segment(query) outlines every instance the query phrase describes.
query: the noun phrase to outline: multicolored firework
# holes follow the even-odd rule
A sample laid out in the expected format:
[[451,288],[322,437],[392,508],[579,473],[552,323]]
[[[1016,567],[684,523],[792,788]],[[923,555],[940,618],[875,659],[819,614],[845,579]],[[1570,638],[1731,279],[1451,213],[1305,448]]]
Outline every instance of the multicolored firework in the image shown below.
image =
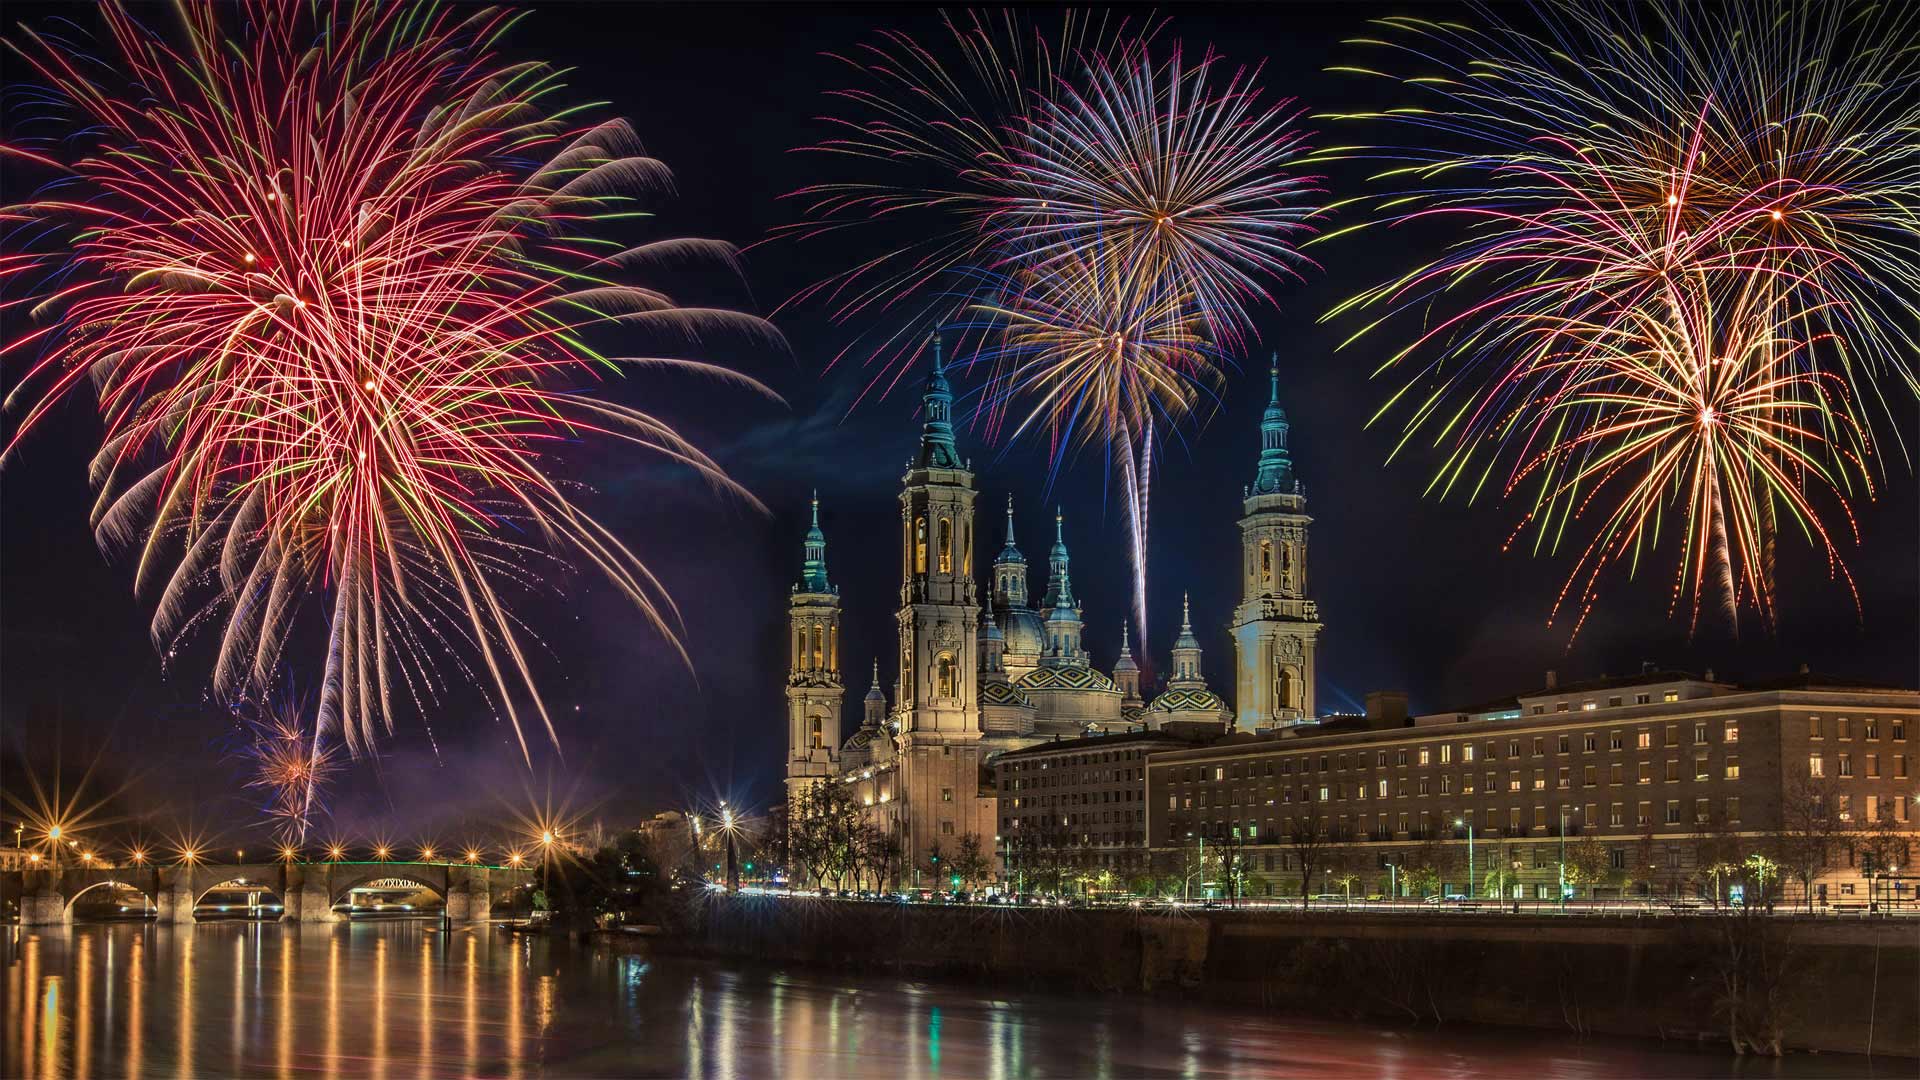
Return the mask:
[[314,819],[322,811],[321,794],[340,769],[338,754],[305,720],[304,710],[284,703],[275,707],[243,712],[239,720],[242,743],[237,755],[250,766],[246,787],[265,794],[264,810],[272,821],[276,842],[296,846],[304,843]]
[[[1290,103],[1262,101],[1258,67],[1219,77],[1226,63],[1210,51],[1190,65],[1177,43],[1155,55],[1153,22],[1134,35],[1068,20],[1057,44],[1021,45],[1028,32],[1010,18],[1004,35],[974,19],[947,25],[965,65],[958,77],[909,37],[892,35],[851,62],[880,87],[840,92],[871,119],[838,122],[855,133],[812,147],[885,164],[892,179],[816,185],[796,193],[809,198],[808,220],[784,233],[802,237],[859,224],[889,224],[898,234],[925,217],[924,242],[888,249],[801,294],[830,297],[841,319],[874,308],[899,308],[910,316],[874,354],[870,390],[889,388],[919,356],[910,325],[951,325],[961,332],[959,371],[986,366],[974,416],[988,436],[1045,428],[1056,474],[1066,450],[1099,436],[1118,474],[1133,546],[1136,615],[1144,633],[1147,500],[1156,434],[1193,419],[1194,394],[1143,384],[1134,365],[1162,372],[1182,369],[1185,358],[1148,359],[1140,347],[1033,345],[1029,311],[1048,332],[1093,342],[1149,312],[1183,337],[1205,338],[1216,356],[1247,341],[1251,305],[1271,300],[1267,285],[1309,265],[1297,250],[1316,212],[1317,180],[1294,172],[1306,145]],[[1023,340],[993,341],[1002,329]],[[1212,388],[1213,374],[1189,371]]]
[[1224,380],[1223,366],[1205,334],[1191,296],[1137,271],[1136,252],[1130,245],[1091,245],[1057,253],[1043,265],[1020,266],[1018,279],[976,305],[975,317],[991,331],[975,362],[991,366],[985,392],[1004,396],[982,407],[1020,409],[1011,419],[1011,436],[1044,431],[1055,450],[1055,469],[1076,449],[1098,449],[1117,479],[1127,523],[1137,619],[1144,623],[1144,573],[1152,459],[1156,429],[1209,411]]
[[[1836,577],[1847,577],[1824,520],[1850,499],[1873,491],[1872,439],[1862,403],[1901,383],[1913,393],[1914,296],[1920,283],[1920,144],[1920,53],[1912,45],[1915,16],[1883,6],[1755,4],[1601,9],[1566,0],[1534,8],[1544,27],[1534,35],[1485,9],[1481,28],[1409,18],[1377,19],[1386,36],[1360,43],[1389,49],[1414,71],[1401,80],[1424,104],[1352,118],[1418,128],[1420,144],[1403,149],[1335,148],[1322,156],[1378,161],[1390,194],[1356,202],[1379,209],[1349,231],[1459,224],[1465,235],[1436,259],[1342,304],[1327,315],[1371,318],[1347,343],[1407,324],[1409,340],[1377,369],[1407,373],[1385,408],[1406,415],[1397,454],[1417,438],[1448,448],[1433,492],[1531,491],[1535,549],[1553,551],[1583,522],[1600,521],[1560,600],[1590,611],[1600,568],[1624,558],[1632,568],[1651,555],[1663,513],[1685,514],[1679,596],[1716,580],[1735,625],[1743,602],[1773,622],[1772,540],[1783,509],[1821,546]],[[1693,416],[1691,426],[1661,427],[1658,415]]]
[[1086,57],[1084,79],[1063,81],[1036,99],[1033,112],[1018,128],[1006,183],[1010,193],[990,213],[987,229],[1020,253],[1018,260],[1045,270],[1062,258],[1082,258],[1094,244],[1113,249],[1151,289],[1182,297],[1222,349],[1244,345],[1251,322],[1248,305],[1271,303],[1270,282],[1292,277],[1309,264],[1297,246],[1311,235],[1318,208],[1318,178],[1296,172],[1307,145],[1292,101],[1262,102],[1259,67],[1237,69],[1218,86],[1214,74],[1226,61],[1211,51],[1189,66],[1178,43],[1157,60],[1146,44],[1133,44],[1117,60],[1097,55]]
[[[547,580],[551,562],[591,565],[672,638],[673,605],[634,553],[579,506],[550,468],[553,453],[583,437],[605,435],[647,448],[747,499],[710,459],[646,410],[582,393],[602,375],[672,368],[749,383],[709,364],[663,357],[718,330],[778,341],[765,322],[732,312],[678,307],[663,291],[621,279],[695,256],[731,262],[733,250],[715,241],[667,239],[630,247],[591,235],[611,220],[647,217],[632,192],[666,192],[671,176],[620,120],[580,127],[576,109],[557,106],[562,72],[497,56],[509,15],[413,4],[298,5],[183,2],[183,51],[109,4],[110,60],[91,60],[37,34],[23,55],[59,101],[58,138],[6,150],[66,173],[37,200],[4,211],[16,227],[3,266],[45,326],[11,341],[7,351],[42,353],[10,403],[25,406],[8,451],[66,395],[91,381],[106,433],[92,467],[100,545],[134,552],[136,589],[159,595],[151,634],[169,656],[197,626],[217,627],[214,689],[228,702],[265,693],[304,603],[323,605],[326,645],[311,753],[337,738],[360,753],[402,705],[438,699],[449,661],[495,698],[527,751],[521,712],[530,708],[552,735],[512,596]],[[651,336],[648,356],[607,355],[591,341],[610,330]]]

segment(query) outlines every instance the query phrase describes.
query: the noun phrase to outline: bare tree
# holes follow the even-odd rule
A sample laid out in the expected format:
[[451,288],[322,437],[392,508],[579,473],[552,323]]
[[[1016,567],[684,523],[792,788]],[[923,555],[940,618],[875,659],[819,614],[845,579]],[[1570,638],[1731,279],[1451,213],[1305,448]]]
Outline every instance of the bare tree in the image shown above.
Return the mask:
[[1314,871],[1321,868],[1332,838],[1329,832],[1321,804],[1310,797],[1300,806],[1300,814],[1290,822],[1287,842],[1296,860],[1300,875],[1303,909],[1310,901]]
[[1810,776],[1802,771],[1789,780],[1783,793],[1779,826],[1768,838],[1772,856],[1784,873],[1800,883],[1808,911],[1813,911],[1814,882],[1827,865],[1833,851],[1844,839],[1848,830],[1838,811],[1838,799],[1831,778]]

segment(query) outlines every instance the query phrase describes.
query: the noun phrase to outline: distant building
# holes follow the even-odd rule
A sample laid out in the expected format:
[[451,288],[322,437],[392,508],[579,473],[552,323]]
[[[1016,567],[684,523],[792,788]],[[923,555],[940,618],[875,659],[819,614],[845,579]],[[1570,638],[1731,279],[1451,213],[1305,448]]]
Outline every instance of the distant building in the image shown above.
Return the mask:
[[[1297,894],[1303,853],[1329,877],[1356,875],[1368,893],[1383,892],[1407,867],[1431,864],[1446,892],[1467,892],[1472,835],[1471,891],[1481,895],[1491,879],[1504,896],[1557,896],[1567,864],[1580,859],[1581,894],[1686,893],[1702,878],[1702,861],[1726,849],[1748,854],[1777,850],[1784,834],[1832,831],[1817,887],[1829,899],[1866,896],[1871,875],[1910,863],[1920,785],[1915,784],[1911,731],[1920,720],[1920,692],[1807,676],[1740,686],[1675,671],[1557,685],[1461,710],[1421,715],[1394,727],[1312,725],[1151,756],[1145,798],[1149,844],[1164,864],[1191,858],[1188,847],[1231,845],[1251,895]],[[1809,825],[1809,806],[1825,824]]]

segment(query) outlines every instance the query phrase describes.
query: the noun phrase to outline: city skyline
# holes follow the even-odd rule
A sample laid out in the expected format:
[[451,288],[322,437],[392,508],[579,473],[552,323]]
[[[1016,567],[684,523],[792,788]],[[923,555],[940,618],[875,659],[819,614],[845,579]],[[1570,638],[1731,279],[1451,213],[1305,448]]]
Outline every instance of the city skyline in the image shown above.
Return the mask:
[[[1666,616],[1659,573],[1612,585],[1607,602],[1570,651],[1545,614],[1564,572],[1554,560],[1498,551],[1512,508],[1426,500],[1427,460],[1384,463],[1396,433],[1364,426],[1380,391],[1365,375],[1371,353],[1334,350],[1346,330],[1316,317],[1393,260],[1375,246],[1347,245],[1323,256],[1324,272],[1277,291],[1281,311],[1260,314],[1212,422],[1165,452],[1155,478],[1148,640],[1133,647],[1163,665],[1180,594],[1191,592],[1208,655],[1225,657],[1233,582],[1216,568],[1236,544],[1227,513],[1245,479],[1269,352],[1280,352],[1282,395],[1315,514],[1316,592],[1328,616],[1321,662],[1322,709],[1355,712],[1368,690],[1405,689],[1418,707],[1436,709],[1537,687],[1549,668],[1569,679],[1636,670],[1642,662],[1753,679],[1798,668],[1911,686],[1919,599],[1910,531],[1917,509],[1911,476],[1890,453],[1882,496],[1859,507],[1864,542],[1848,556],[1866,599],[1860,621],[1809,551],[1782,549],[1785,588],[1776,632],[1745,625],[1737,639],[1710,613],[1694,636]],[[494,720],[470,701],[429,716],[441,764],[421,729],[404,727],[379,760],[355,762],[342,782],[354,805],[405,807],[436,777],[477,768],[519,788],[564,775],[590,800],[628,814],[708,795],[771,798],[780,772],[781,639],[770,630],[796,573],[809,493],[817,487],[849,611],[845,648],[851,670],[888,653],[893,490],[916,429],[911,379],[883,398],[854,402],[873,374],[852,361],[826,366],[861,330],[804,309],[777,319],[793,349],[791,358],[735,349],[725,358],[775,386],[789,409],[741,400],[716,413],[696,385],[661,406],[771,509],[769,516],[700,496],[682,475],[583,446],[568,463],[600,512],[656,566],[686,615],[691,674],[646,624],[595,590],[548,613],[563,759],[537,747],[535,769],[519,764]],[[84,449],[93,420],[71,405],[8,466],[4,531],[8,715],[35,717],[34,731],[6,748],[44,759],[54,742],[71,761],[106,746],[143,751],[146,790],[185,788],[235,775],[216,755],[224,726],[191,668],[166,678],[145,632],[152,608],[128,595],[126,566],[103,559],[85,529]],[[569,36],[564,10],[528,19],[513,48],[577,63],[579,89],[633,120],[647,147],[674,166],[681,191],[664,215],[676,230],[752,245],[789,213],[772,174],[807,180],[820,170],[787,152],[815,122],[835,69],[820,53],[862,36],[869,21],[848,15],[809,19],[768,8],[763,26],[730,32],[724,51],[810,90],[767,97],[739,79],[715,78],[711,44],[690,47],[642,73],[622,71],[609,46]],[[1075,567],[1097,664],[1111,664],[1129,604],[1120,504],[1097,460],[1069,461],[1049,489],[1043,447],[992,443],[963,421],[958,436],[991,498],[1011,493],[1027,522],[1062,504],[1076,532]],[[1335,9],[1304,9],[1288,37],[1246,38],[1245,53],[1271,56],[1290,77],[1281,90],[1321,109],[1354,103],[1358,91],[1305,58],[1336,55],[1353,22]],[[760,313],[803,287],[824,248],[773,242],[747,252],[747,300],[725,281],[696,286]],[[687,42],[710,40],[710,16],[679,8],[661,16]],[[1182,38],[1222,41],[1220,13],[1190,12],[1175,27]],[[688,109],[655,108],[670,86],[701,86]],[[925,34],[931,13],[905,13],[902,25]],[[738,137],[711,139],[714,124],[734,124]],[[295,671],[296,688],[318,676]]]

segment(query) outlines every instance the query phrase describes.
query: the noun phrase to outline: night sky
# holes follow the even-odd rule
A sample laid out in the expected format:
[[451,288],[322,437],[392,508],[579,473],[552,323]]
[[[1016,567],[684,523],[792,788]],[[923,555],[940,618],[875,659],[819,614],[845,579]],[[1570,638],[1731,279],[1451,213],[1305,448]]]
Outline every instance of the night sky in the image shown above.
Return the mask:
[[[711,492],[685,473],[601,442],[578,445],[565,456],[584,503],[646,559],[682,607],[690,673],[635,611],[584,574],[528,608],[553,655],[542,668],[564,753],[541,749],[529,770],[505,729],[475,700],[452,700],[430,717],[432,740],[412,715],[378,761],[355,764],[333,800],[342,831],[402,821],[401,832],[454,828],[551,797],[615,820],[693,801],[772,798],[783,774],[784,599],[798,571],[809,489],[819,487],[832,576],[846,605],[843,645],[852,726],[874,654],[891,689],[898,476],[917,435],[917,384],[848,410],[871,375],[859,358],[822,370],[864,327],[833,325],[818,306],[779,316],[791,355],[724,345],[708,355],[764,379],[787,400],[784,407],[708,384],[643,376],[603,391],[671,419],[771,508],[770,516]],[[1738,635],[1709,615],[1694,638],[1666,609],[1670,562],[1632,582],[1617,576],[1574,647],[1544,621],[1568,562],[1499,552],[1518,510],[1422,498],[1434,459],[1417,454],[1385,466],[1398,427],[1364,428],[1388,388],[1368,378],[1386,341],[1335,354],[1351,324],[1315,325],[1319,313],[1425,254],[1414,237],[1316,248],[1323,270],[1276,290],[1277,307],[1258,314],[1259,345],[1234,377],[1219,416],[1164,452],[1153,499],[1150,606],[1156,667],[1177,629],[1180,591],[1190,590],[1211,684],[1231,693],[1232,649],[1223,625],[1236,598],[1238,493],[1252,476],[1269,351],[1277,351],[1297,470],[1308,486],[1311,585],[1326,624],[1319,672],[1322,709],[1357,709],[1369,689],[1405,689],[1420,711],[1536,688],[1551,667],[1566,679],[1629,672],[1644,662],[1757,679],[1808,664],[1816,671],[1914,686],[1920,646],[1914,473],[1896,445],[1885,445],[1881,498],[1857,507],[1864,544],[1846,551],[1866,605],[1861,617],[1815,553],[1790,536],[1780,544],[1781,623],[1774,635],[1745,620]],[[126,784],[126,812],[210,825],[244,808],[221,714],[203,699],[205,664],[164,672],[145,633],[152,608],[131,596],[129,567],[106,561],[90,538],[84,465],[99,431],[88,401],[77,400],[33,438],[0,478],[0,695],[10,787],[22,768],[101,761],[96,787]],[[845,69],[825,56],[885,27],[940,41],[932,8],[560,5],[535,10],[510,39],[526,56],[574,66],[575,100],[605,99],[677,173],[679,199],[664,206],[658,232],[753,244],[799,213],[781,194],[849,169],[791,149],[819,138]],[[1096,459],[1079,460],[1047,491],[1044,447],[991,445],[963,430],[982,493],[980,557],[998,550],[1005,495],[1017,499],[1022,544],[1041,588],[1051,504],[1062,504],[1095,665],[1110,666],[1128,605],[1118,513]],[[1319,111],[1361,106],[1367,85],[1321,70],[1346,55],[1339,39],[1364,32],[1358,5],[1174,8],[1165,35],[1267,65],[1266,87]],[[729,303],[763,313],[853,255],[837,240],[754,247],[745,285],[691,277],[681,299]],[[293,655],[297,685],[317,683],[319,652]],[[1360,175],[1332,174],[1330,191],[1353,193]],[[1911,402],[1889,426],[1916,431]],[[1357,141],[1355,131],[1333,130],[1322,141]]]

